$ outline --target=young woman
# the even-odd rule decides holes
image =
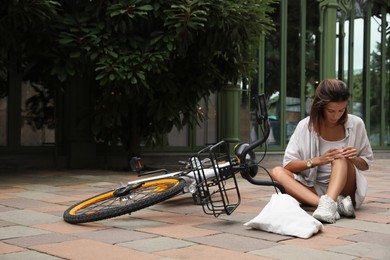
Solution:
[[[286,148],[282,167],[275,167],[271,172],[272,178],[284,186],[287,193],[294,197],[301,203],[318,208],[312,213],[314,217],[322,222],[333,223],[342,215],[348,217],[355,217],[354,207],[359,208],[363,201],[367,190],[367,182],[361,171],[367,170],[373,159],[373,153],[368,138],[364,123],[361,118],[348,113],[348,101],[350,97],[350,93],[345,83],[336,79],[328,79],[321,82],[317,88],[309,116],[299,122]]]

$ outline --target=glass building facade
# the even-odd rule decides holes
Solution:
[[[293,1],[280,1],[276,7],[273,19],[276,26],[275,32],[263,39],[258,51],[259,63],[259,75],[255,83],[241,84],[239,88],[241,98],[236,100],[239,104],[240,109],[239,120],[239,140],[243,142],[250,142],[250,111],[249,107],[251,93],[264,93],[268,96],[269,113],[272,129],[269,141],[271,149],[277,151],[283,151],[298,122],[308,115],[316,86],[324,78],[337,78],[346,82],[350,88],[352,95],[349,112],[359,116],[365,121],[370,140],[374,150],[388,150],[390,143],[390,108],[389,104],[390,94],[389,74],[390,56],[390,9],[388,1],[367,1],[363,0],[339,1],[321,1],[295,0]],[[205,134],[218,132],[214,127],[226,128],[225,122],[220,120],[218,124],[209,125],[205,121],[205,127],[196,129],[196,134],[200,131]],[[208,113],[221,115],[225,111],[217,111],[214,105]],[[173,131],[171,134],[176,136],[181,134]],[[196,145],[203,144],[197,138]],[[213,96],[211,104],[216,103]],[[192,143],[188,142],[183,146],[188,146]],[[210,141],[216,141],[215,136]]]

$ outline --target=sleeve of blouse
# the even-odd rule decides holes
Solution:
[[[369,165],[373,162],[373,154],[369,139],[367,133],[364,122],[359,118],[356,129],[357,129],[358,133],[355,139],[359,141],[359,146],[354,148],[358,149],[358,156],[367,162],[368,166]]]
[[[302,154],[301,147],[301,142],[300,142],[304,125],[301,121],[297,126],[292,135],[291,136],[286,148],[283,161],[283,167],[284,167],[293,160],[300,160],[302,157],[301,152]]]

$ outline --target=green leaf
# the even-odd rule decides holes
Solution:
[[[150,11],[154,9],[152,5],[145,5],[143,6],[137,7],[137,9],[144,11]]]
[[[79,58],[81,55],[81,53],[79,52],[73,52],[71,53],[70,53],[69,57],[75,59],[75,58]]]
[[[138,81],[137,80],[135,77],[131,77],[131,84],[137,84]]]
[[[145,80],[145,76],[143,72],[137,72],[136,75],[137,75],[139,79],[144,80]]]
[[[61,38],[60,40],[59,38],[59,43],[64,45],[68,44],[75,41],[74,40],[73,38]]]
[[[116,79],[116,75],[111,73],[109,76],[109,80],[112,81],[114,81]]]
[[[110,50],[106,51],[108,52],[108,54],[114,58],[118,58],[118,54],[114,51]]]

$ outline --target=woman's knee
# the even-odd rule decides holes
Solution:
[[[346,167],[348,164],[349,160],[346,158],[338,158],[334,160],[331,163],[332,167],[338,166],[342,166]]]
[[[340,158],[333,161],[332,162],[332,168],[334,167],[335,169],[342,170],[345,175],[345,171],[349,177],[352,173],[354,176],[355,172],[355,169],[353,164],[349,159],[345,158]]]
[[[286,174],[286,169],[280,166],[277,166],[272,169],[270,173],[271,177],[275,180],[280,180],[281,176],[285,174]]]

